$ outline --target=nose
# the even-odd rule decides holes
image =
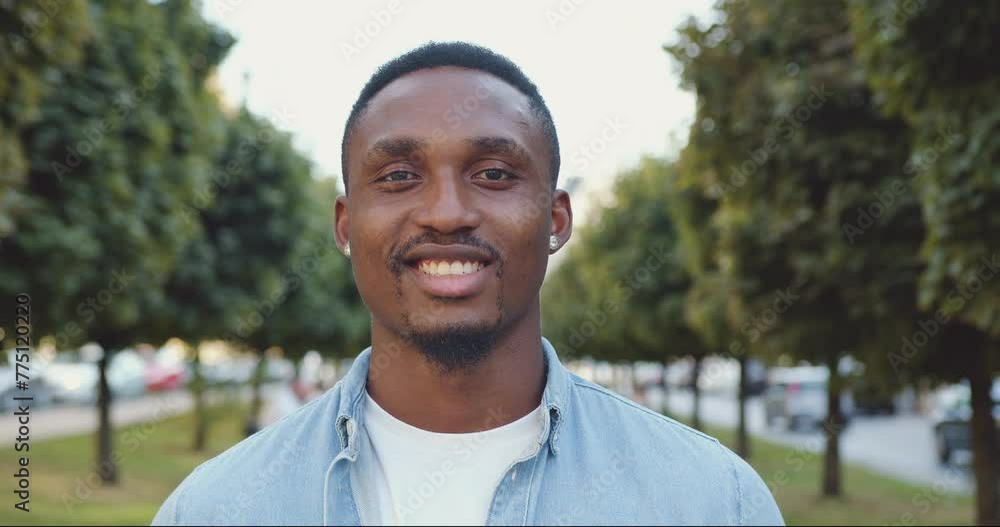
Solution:
[[[446,234],[466,230],[472,230],[480,225],[482,218],[470,189],[466,187],[463,179],[458,174],[438,174],[428,186],[427,184],[418,198],[421,202],[416,209],[414,220],[420,227]]]

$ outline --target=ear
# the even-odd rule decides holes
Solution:
[[[559,244],[556,250],[564,245],[570,238],[572,231],[572,209],[569,195],[565,190],[557,189],[553,192],[551,213],[552,227],[550,234],[555,235],[559,240]],[[555,250],[550,251],[555,253]]]
[[[347,196],[341,195],[336,198],[335,207],[334,230],[336,242],[342,252],[344,247],[350,240],[349,231],[349,215],[348,200]]]

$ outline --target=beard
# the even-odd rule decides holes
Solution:
[[[493,352],[501,332],[501,324],[484,324],[460,323],[432,329],[418,329],[413,326],[408,316],[404,315],[404,325],[406,329],[402,336],[415,346],[425,358],[443,374],[450,374],[472,370]]]
[[[409,313],[402,313],[402,338],[416,347],[427,360],[443,374],[450,374],[472,370],[491,354],[505,329],[504,303],[502,290],[496,298],[497,317],[494,321],[462,322],[431,328],[418,327]],[[410,240],[394,253],[390,261],[389,268],[394,277],[394,289],[396,301],[402,301],[401,281],[404,263],[402,257],[411,248],[422,242],[434,242],[446,245],[433,233],[425,233]],[[497,280],[502,280],[505,261],[495,248],[471,234],[465,233],[447,241],[483,248],[491,253],[495,259]],[[421,322],[433,322],[432,313],[418,313],[414,316]]]

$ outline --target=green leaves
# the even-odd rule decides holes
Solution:
[[[327,232],[331,200],[319,203],[309,162],[293,148],[290,137],[248,113],[226,116],[206,81],[234,40],[202,19],[198,4],[184,0],[119,3],[93,0],[89,2],[9,3],[0,6],[0,26],[6,34],[27,32],[24,21],[42,15],[47,21],[22,40],[0,41],[0,174],[0,291],[6,296],[28,291],[35,299],[34,334],[53,335],[60,350],[94,339],[109,349],[179,336],[190,341],[223,337],[285,285],[288,270],[302,250],[304,233]],[[310,324],[311,331],[294,332],[298,316],[361,309],[349,293],[349,268],[331,258],[316,275],[325,279],[307,305],[310,314],[295,310],[292,294],[264,325],[241,342],[257,348],[308,338],[342,336],[336,315]],[[339,317],[354,323],[351,335],[358,342],[356,315]],[[121,273],[135,277],[125,285],[111,280]]]
[[[928,230],[922,253],[928,266],[920,281],[921,306],[929,311],[946,306],[948,296],[997,249],[992,241],[1000,238],[1000,188],[996,164],[1000,150],[1000,117],[994,100],[1000,91],[1000,61],[991,44],[1000,15],[1000,7],[992,3],[977,3],[960,6],[938,0],[929,0],[904,7],[865,2],[851,3],[851,28],[869,84],[886,103],[884,112],[906,119],[913,137],[910,164]],[[975,301],[955,315],[995,337],[1000,335],[1000,315],[995,308],[1000,291],[1000,281],[987,281]]]

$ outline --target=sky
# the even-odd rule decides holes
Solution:
[[[535,82],[553,114],[561,144],[562,165],[560,187],[576,180],[570,187],[576,222],[587,221],[587,212],[620,172],[636,164],[642,155],[672,155],[681,146],[694,113],[694,97],[679,87],[676,67],[661,47],[674,41],[676,27],[692,15],[703,21],[710,17],[710,0],[613,2],[592,0],[559,0],[491,2],[444,0],[440,1],[390,0],[339,2],[328,0],[204,0],[203,9],[207,18],[229,30],[238,40],[217,73],[224,97],[234,104],[244,100],[253,112],[270,117],[277,126],[292,133],[297,146],[315,163],[317,177],[340,177],[340,143],[346,118],[362,87],[379,65],[428,41],[463,40],[489,47],[513,60]]]

